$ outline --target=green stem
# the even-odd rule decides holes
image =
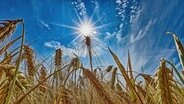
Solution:
[[[11,84],[10,88],[8,92],[8,96],[7,96],[5,104],[9,104],[10,102],[14,87],[15,87],[15,84],[18,71],[20,64],[22,54],[24,41],[24,25],[23,20],[21,20],[22,26],[22,35],[21,46],[19,55],[16,65],[17,66],[15,72],[15,73],[13,77],[12,84],[11,82],[12,86]]]
[[[178,70],[176,68],[170,61],[166,60],[165,60],[167,63],[171,65],[179,78],[183,85],[184,85],[184,81]]]

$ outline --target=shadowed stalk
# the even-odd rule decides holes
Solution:
[[[93,70],[92,60],[92,56],[91,43],[91,38],[88,36],[84,37],[86,38],[85,43],[86,43],[89,55],[90,64],[91,70],[92,72]]]
[[[131,62],[130,53],[128,49],[128,65],[129,73],[131,80],[134,81],[133,73],[132,68]],[[134,83],[135,82],[133,82],[133,83]]]
[[[55,61],[54,59],[55,67],[54,72],[58,70],[61,66],[62,60],[61,62],[62,58],[62,50],[61,49],[57,49],[55,52]],[[55,84],[55,88],[56,90],[58,86],[59,88],[59,76],[57,72],[54,76],[53,81],[54,86]]]
[[[178,54],[180,61],[181,64],[184,71],[184,48],[181,42],[177,36],[175,36],[177,35],[171,32],[167,32],[166,34],[170,34],[174,36],[173,37],[175,44]]]

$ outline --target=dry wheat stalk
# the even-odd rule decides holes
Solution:
[[[136,90],[134,82],[133,84],[132,81],[129,77],[127,73],[125,68],[124,67],[121,63],[118,57],[109,49],[109,50],[115,61],[123,76],[127,84],[130,89],[130,93],[132,96],[133,100],[134,100],[139,103],[142,104],[143,104],[143,102]]]
[[[96,78],[94,74],[90,71],[86,69],[84,69],[83,72],[84,76],[88,78],[89,79],[91,83],[94,87],[101,98],[104,102],[104,103],[109,104],[115,104],[111,97],[110,96],[105,90]]]
[[[0,63],[0,64],[4,65],[2,64],[10,64],[12,59],[13,58],[11,54],[7,53],[6,53],[4,57],[4,58]]]
[[[4,53],[4,51],[5,53],[7,49],[20,39],[23,37],[21,36],[20,36],[16,38],[3,47],[0,49],[0,55]]]
[[[16,24],[22,21],[23,20],[17,19],[19,20],[6,20],[0,23],[0,41],[2,41],[6,38],[10,36],[14,31],[16,27]]]
[[[117,69],[118,68],[114,68],[114,69],[112,73],[111,84],[111,88],[114,89],[115,80]]]
[[[5,102],[5,98],[6,98],[9,87],[9,81],[7,75],[6,77],[6,72],[5,72],[3,67],[1,67],[0,70],[0,104],[4,104]]]
[[[55,56],[55,64],[56,66],[60,66],[62,62],[61,60],[62,58],[62,53],[61,49],[57,49],[55,53],[56,53]]]
[[[40,73],[39,80],[40,82],[44,80],[46,78],[47,72],[46,74],[46,69],[42,64],[41,70],[40,68]],[[45,85],[46,87],[46,82],[45,82],[41,84],[40,86],[40,90],[43,94],[46,90]]]
[[[113,65],[111,65],[107,67],[106,72],[110,72],[113,68]]]
[[[26,45],[24,45],[24,50],[23,57],[26,59],[27,63],[27,69],[29,77],[33,77],[35,75],[36,71],[34,61],[34,53],[32,49],[28,46]]]
[[[156,86],[156,90],[158,90],[158,94],[160,97],[161,98],[160,101],[161,104],[179,104],[175,102],[178,102],[174,100],[175,93],[174,90],[175,86],[173,77],[172,76],[171,70],[170,69],[166,67],[165,60],[161,60],[160,66],[157,71],[155,77],[156,75],[156,77],[155,81],[157,85]],[[159,102],[159,99],[158,100]]]
[[[11,86],[11,83],[10,83],[13,78],[15,71],[15,66],[14,66],[7,64],[3,64],[5,65],[0,65],[0,78],[2,81],[0,84],[0,96],[1,94],[0,100],[1,98],[0,102],[2,102],[3,99],[3,102],[5,101],[4,99],[6,98],[9,87],[10,84]],[[22,89],[22,86],[19,85],[23,85],[23,87],[27,86],[27,82],[26,84],[22,83],[22,81],[25,81],[25,77],[19,72],[17,76],[17,78],[16,85],[20,88]],[[2,104],[4,103],[2,103],[0,103]]]
[[[72,104],[69,97],[68,92],[64,87],[61,92],[61,101],[62,103],[60,104]]]

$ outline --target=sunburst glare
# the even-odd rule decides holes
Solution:
[[[103,34],[104,29],[108,27],[116,25],[119,22],[115,21],[115,22],[99,24],[99,23],[103,23],[100,21],[104,18],[101,16],[102,17],[98,17],[98,19],[93,21],[95,12],[94,10],[92,14],[89,18],[87,15],[81,16],[76,12],[77,20],[74,20],[74,24],[72,25],[60,24],[52,23],[48,23],[57,26],[59,26],[73,30],[73,33],[71,33],[76,35],[76,37],[70,42],[69,46],[72,48],[74,48],[77,55],[85,57],[86,56],[90,54],[91,55],[93,55],[93,57],[96,57],[98,62],[95,63],[100,63],[100,61],[97,57],[101,55],[104,50],[107,51],[107,46],[103,41],[98,38],[101,35],[99,34]],[[90,51],[92,52],[89,52]]]
[[[97,33],[96,30],[95,26],[90,23],[91,22],[86,21],[85,22],[79,25],[78,29],[78,33],[85,36],[90,36],[91,37],[95,35]]]

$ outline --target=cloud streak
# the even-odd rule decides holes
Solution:
[[[149,31],[152,26],[156,23],[156,18],[155,20],[151,20],[147,22],[147,24],[138,31],[136,35],[136,33],[133,33],[130,37],[130,43],[132,43],[136,41],[138,41],[148,34]]]
[[[45,28],[49,30],[51,30],[51,29],[49,25],[50,24],[48,24],[44,21],[43,20],[39,20],[41,27]]]

